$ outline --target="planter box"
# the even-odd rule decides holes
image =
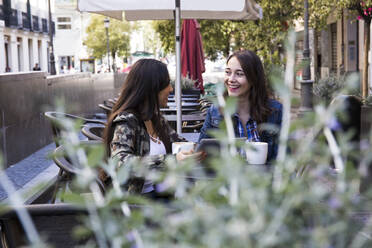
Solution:
[[[200,89],[183,89],[181,90],[182,94],[197,95],[201,96],[200,95],[201,93]]]
[[[364,105],[361,108],[361,139],[362,143],[366,142],[370,147],[372,143],[372,141],[370,137],[370,133],[372,130],[372,106],[368,106]],[[370,188],[372,184],[372,165],[371,162],[368,166],[368,174],[363,177],[361,183],[360,188],[360,192],[364,192]]]
[[[371,144],[370,136],[369,135],[372,129],[372,106],[367,106],[363,105],[361,109],[361,140],[369,140],[367,141]]]

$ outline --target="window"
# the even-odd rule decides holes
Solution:
[[[71,22],[71,17],[61,16],[62,17],[57,17],[57,29],[60,30],[71,30],[72,27]]]
[[[59,30],[62,30],[71,29],[71,25],[69,24],[58,24],[58,26],[57,26]]]
[[[69,17],[58,17],[57,20],[59,22],[71,22],[71,18]]]

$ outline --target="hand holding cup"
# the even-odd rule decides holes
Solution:
[[[188,159],[193,158],[197,160],[200,160],[202,156],[202,153],[200,152],[195,153],[194,150],[196,144],[193,142],[175,142],[173,143],[172,144],[172,153],[175,154],[176,154],[176,160],[179,161],[185,160]]]

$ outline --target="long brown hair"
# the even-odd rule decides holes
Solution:
[[[266,121],[268,116],[271,112],[269,105],[269,98],[270,94],[268,88],[264,70],[262,63],[259,57],[253,52],[249,50],[245,50],[241,51],[237,51],[228,57],[226,64],[231,58],[235,57],[239,62],[243,70],[248,82],[251,86],[248,96],[248,98],[250,105],[250,115],[258,124]]]
[[[169,136],[165,129],[161,123],[161,117],[159,104],[158,93],[169,85],[170,81],[169,73],[165,64],[155,59],[140,59],[134,64],[126,78],[119,98],[113,107],[104,132],[104,140],[107,156],[110,156],[110,145],[112,140],[115,127],[113,121],[120,113],[125,112],[133,113],[138,118],[143,121],[151,120],[153,126],[156,133],[164,144],[167,152],[171,152],[171,146]]]

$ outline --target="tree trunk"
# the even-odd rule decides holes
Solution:
[[[362,97],[365,98],[368,96],[368,56],[370,48],[370,21],[365,21],[364,24],[364,46],[363,65],[363,70],[362,85],[361,90],[362,88]]]
[[[113,72],[117,72],[116,61],[116,52],[115,51],[111,51],[112,57],[113,58],[112,65],[112,70]]]

